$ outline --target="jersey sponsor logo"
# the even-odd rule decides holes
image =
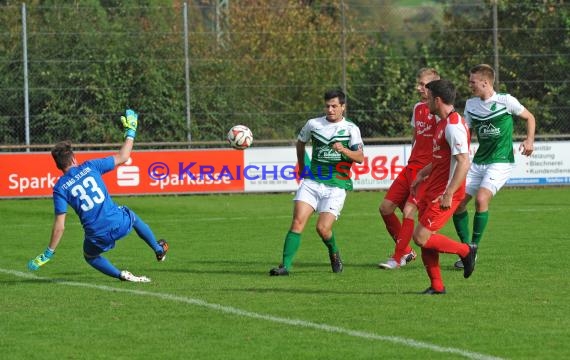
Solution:
[[[317,149],[317,160],[324,161],[339,161],[341,158],[341,154],[337,152],[333,149],[332,148],[325,145],[326,146],[322,146]]]
[[[481,125],[478,129],[478,133],[480,137],[484,138],[488,138],[497,137],[501,135],[501,130],[490,123],[486,123]]]
[[[422,121],[416,121],[416,134],[418,135],[422,135],[427,137],[431,137],[432,135],[431,131],[433,126],[433,124]]]
[[[435,158],[440,158],[443,156],[439,155],[439,150],[440,152],[441,148],[438,142],[443,136],[444,132],[443,130],[440,130],[436,135],[434,139],[433,140],[433,151],[432,151],[434,159]]]

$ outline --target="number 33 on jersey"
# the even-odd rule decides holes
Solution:
[[[123,214],[110,198],[108,191],[102,179],[102,175],[114,169],[114,158],[111,156],[105,158],[87,161],[79,166],[73,167],[59,179],[54,188],[53,195],[55,214],[62,214],[67,212],[67,204],[69,203],[79,217],[82,224],[87,234],[95,234],[98,230],[108,228],[109,225],[122,219]],[[101,214],[107,214],[103,217],[97,215]]]

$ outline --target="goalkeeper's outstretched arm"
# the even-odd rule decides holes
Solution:
[[[63,235],[65,227],[65,222],[66,214],[64,213],[62,214],[58,214],[55,216],[50,242],[48,246],[44,251],[33,259],[28,262],[28,268],[33,271],[37,270],[51,260],[60,241]]]
[[[129,158],[133,147],[134,141],[132,138],[125,138],[124,142],[121,148],[118,153],[114,155],[114,160],[115,166],[121,165],[126,162]]]
[[[56,214],[52,228],[51,240],[48,247],[55,251],[60,242],[65,230],[65,224],[66,214],[65,213],[61,214]]]

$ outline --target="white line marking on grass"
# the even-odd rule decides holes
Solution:
[[[430,350],[435,352],[459,355],[469,359],[486,360],[503,360],[501,358],[450,347],[444,347],[416,340],[401,337],[380,335],[373,333],[348,329],[340,327],[297,319],[286,318],[253,312],[237,308],[208,302],[198,299],[169,294],[152,292],[141,290],[125,289],[116,287],[44,278],[28,273],[0,268],[0,272],[13,275],[24,278],[38,280],[55,283],[63,285],[88,288],[111,292],[119,292],[151,297],[199,306],[217,311],[223,313],[278,323],[293,326],[313,329],[323,331],[330,333],[337,333],[364,339],[399,344],[413,348]]]

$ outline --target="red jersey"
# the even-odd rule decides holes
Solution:
[[[469,131],[465,122],[459,113],[453,111],[446,119],[438,121],[435,130],[433,140],[433,147],[432,170],[427,180],[425,191],[426,200],[432,201],[444,193],[454,173],[457,164],[454,155],[465,153],[469,153],[470,140],[469,135]],[[465,180],[461,187],[454,193],[454,197],[463,197],[465,192]]]
[[[411,124],[414,128],[415,138],[411,154],[407,164],[411,168],[419,170],[428,164],[432,161],[433,141],[433,136],[437,122],[436,120],[436,116],[430,113],[428,104],[424,102],[419,102],[414,106]]]

